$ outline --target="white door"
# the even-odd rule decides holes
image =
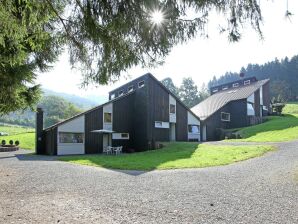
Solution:
[[[175,125],[175,124],[176,123],[170,123],[170,141],[176,141]]]

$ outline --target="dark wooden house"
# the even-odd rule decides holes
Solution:
[[[262,117],[267,116],[270,109],[269,79],[257,81],[256,77],[253,77],[217,86],[210,88],[211,96],[191,109],[201,120],[201,136],[203,141],[219,140],[219,129],[227,129],[243,127],[256,124],[262,122]]]
[[[38,140],[36,146],[36,150],[38,154],[62,155],[73,154],[83,154],[102,153],[104,148],[109,145],[114,146],[123,146],[124,150],[131,149],[138,151],[150,150],[155,148],[158,142],[167,141],[200,141],[200,121],[198,117],[152,75],[148,73],[110,92],[108,102],[43,130],[40,121],[43,117],[39,115],[42,111],[38,111],[37,115],[38,125],[37,130]]]

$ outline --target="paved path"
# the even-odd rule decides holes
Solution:
[[[298,141],[295,142],[281,143],[278,151],[268,153],[261,157],[226,166],[209,168],[144,172],[135,172],[115,171],[93,167],[81,166],[58,161],[54,161],[52,157],[23,155],[24,151],[5,153],[0,153],[0,223],[122,223],[264,223],[298,223]]]

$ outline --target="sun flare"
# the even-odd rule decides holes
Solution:
[[[152,12],[151,16],[151,20],[154,24],[158,25],[162,23],[164,19],[164,16],[162,12],[163,11],[157,10],[153,12]]]

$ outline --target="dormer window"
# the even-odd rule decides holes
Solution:
[[[224,86],[223,88],[222,86],[222,90],[227,90],[228,88],[228,86]]]
[[[127,90],[128,94],[129,93],[133,91],[133,86],[129,86]]]
[[[111,94],[110,99],[111,97],[111,100],[115,98],[115,94]]]
[[[124,94],[123,90],[122,90],[118,92],[118,95],[119,97],[124,95]]]
[[[244,85],[249,85],[250,84],[250,80],[246,80],[245,82],[244,80]]]
[[[138,87],[141,88],[145,86],[145,82],[144,81],[140,81],[138,84]]]
[[[233,86],[233,88],[239,87],[239,83],[234,83]]]

